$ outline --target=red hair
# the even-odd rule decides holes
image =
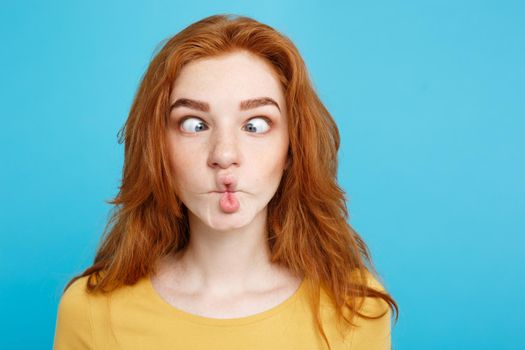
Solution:
[[[285,170],[276,193],[268,205],[267,233],[272,262],[282,264],[295,273],[310,278],[313,288],[311,292],[317,326],[324,339],[328,343],[319,314],[320,287],[325,289],[336,308],[339,319],[352,326],[355,315],[367,318],[380,318],[390,311],[374,317],[362,314],[359,310],[365,297],[380,298],[398,315],[398,305],[388,293],[368,286],[369,273],[379,276],[373,266],[368,248],[358,233],[349,225],[345,193],[337,184],[337,154],[340,144],[339,131],[332,117],[314,90],[305,65],[296,47],[288,38],[269,26],[247,17],[227,15],[213,15],[192,24],[168,40],[154,57],[141,81],[125,125],[119,132],[119,143],[125,142],[125,154],[122,182],[116,197],[108,202],[114,206],[92,265],[68,283],[64,291],[78,278],[88,276],[87,290],[91,293],[107,293],[123,285],[133,285],[141,278],[155,272],[157,258],[185,249],[189,239],[188,210],[179,199],[170,168],[166,140],[169,101],[172,85],[185,64],[197,59],[222,55],[237,50],[247,50],[271,64],[281,83],[286,100],[290,146],[288,152],[290,164]],[[344,309],[352,311],[346,316]]]

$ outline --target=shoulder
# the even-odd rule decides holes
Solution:
[[[389,305],[383,298],[367,296],[362,302],[359,312],[364,315],[372,318],[357,316],[355,322],[357,326],[351,338],[352,346],[357,349],[390,349],[391,345],[391,310]],[[386,291],[382,282],[371,273],[367,271],[367,286],[375,290],[385,293]]]
[[[362,312],[368,315],[372,315],[372,316],[381,314],[390,310],[388,303],[384,299],[375,297],[365,297],[362,308]],[[375,276],[371,272],[367,271],[367,286],[372,289],[383,293],[387,293],[387,292],[382,282]]]
[[[86,287],[88,276],[84,276],[76,280],[65,290],[60,299],[59,306],[59,311],[65,312],[69,315],[73,316],[88,310],[89,302],[89,296],[87,292],[87,287]]]
[[[54,344],[53,349],[58,350],[71,348],[80,349],[88,349],[92,348],[92,331],[91,316],[89,296],[86,289],[86,284],[88,276],[84,276],[74,281],[61,296],[58,307],[55,332]]]
[[[336,330],[344,330],[344,342],[347,347],[358,350],[387,350],[391,348],[391,314],[389,304],[382,298],[370,296],[360,298],[354,301],[357,308],[357,314],[351,313],[348,307],[343,307],[343,314],[352,318],[353,327],[340,327],[340,321],[333,304],[326,291],[322,287],[321,292],[321,303],[324,314],[323,322],[326,321],[331,334]],[[379,292],[386,292],[384,284],[370,272],[367,270],[365,274],[367,287]],[[342,322],[347,326],[347,322]]]

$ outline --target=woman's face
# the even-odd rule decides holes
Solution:
[[[286,163],[289,143],[285,100],[280,83],[270,64],[246,51],[237,51],[219,57],[196,60],[184,66],[174,84],[170,98],[171,109],[169,119],[167,137],[171,165],[181,200],[187,206],[191,219],[197,219],[209,227],[218,230],[234,229],[247,225],[258,215],[266,215],[266,207],[278,188]]]

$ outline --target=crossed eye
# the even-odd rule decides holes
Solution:
[[[205,122],[201,119],[197,117],[186,117],[180,124],[182,129],[187,132],[191,133],[195,133],[199,131],[206,130],[205,126]],[[250,122],[246,124],[248,126],[248,130],[255,131],[252,133],[264,133],[268,130],[271,123],[269,119],[265,117],[255,117],[250,119]],[[256,131],[263,130],[260,132]]]

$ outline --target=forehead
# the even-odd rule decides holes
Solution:
[[[217,57],[205,58],[193,61],[184,66],[180,72],[172,87],[171,99],[183,97],[205,100],[213,104],[216,101],[231,101],[238,104],[238,101],[263,96],[267,96],[276,99],[280,104],[284,105],[284,98],[281,84],[271,64],[251,53],[246,51],[235,51],[235,52],[222,55]]]

